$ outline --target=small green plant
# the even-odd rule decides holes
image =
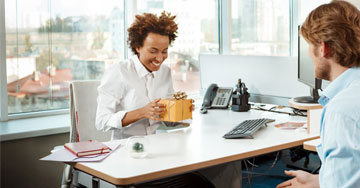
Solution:
[[[144,150],[144,145],[138,142],[136,142],[133,146],[133,150],[136,152],[143,152]]]

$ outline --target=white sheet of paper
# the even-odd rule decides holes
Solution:
[[[62,146],[58,147],[55,148],[51,154],[47,156],[40,159],[40,160],[49,161],[68,162],[91,162],[100,161],[107,157],[108,156],[118,148],[119,148],[121,144],[118,142],[108,142],[103,144],[107,145],[110,149],[111,147],[111,152],[106,154],[97,155],[84,157],[78,157],[66,149]]]

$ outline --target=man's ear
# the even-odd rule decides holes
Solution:
[[[321,58],[322,57],[326,58],[329,57],[330,53],[329,54],[330,50],[329,52],[329,47],[326,43],[322,41],[320,45],[321,54]]]

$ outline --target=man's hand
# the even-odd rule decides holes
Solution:
[[[154,120],[162,120],[159,117],[159,115],[163,115],[165,113],[165,109],[166,105],[165,104],[157,103],[162,99],[157,99],[151,102],[147,105],[140,109],[143,118],[146,118]]]
[[[318,188],[320,187],[319,182],[318,175],[314,175],[304,171],[298,170],[296,171],[285,171],[285,174],[289,176],[293,176],[295,177],[276,186],[278,187],[275,188]]]

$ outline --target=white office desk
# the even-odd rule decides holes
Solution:
[[[317,135],[310,135],[305,132],[301,132],[276,128],[273,125],[277,123],[291,120],[293,118],[300,118],[286,115],[260,111],[238,112],[233,112],[229,110],[209,110],[208,114],[199,114],[197,110],[194,113],[194,118],[190,127],[168,133],[153,135],[148,136],[152,149],[150,156],[144,159],[134,159],[127,155],[125,148],[126,140],[118,140],[114,142],[121,142],[122,146],[102,162],[96,163],[76,163],[72,164],[75,168],[102,179],[115,185],[127,185],[139,182],[147,181],[173,175],[184,173],[195,170],[224,163],[238,160],[293,147],[302,145],[305,141],[314,139],[320,137]],[[276,122],[269,124],[269,126],[261,129],[254,135],[254,139],[225,139],[221,137],[242,121],[247,119],[264,118],[276,118]],[[302,116],[302,121],[307,121]]]

